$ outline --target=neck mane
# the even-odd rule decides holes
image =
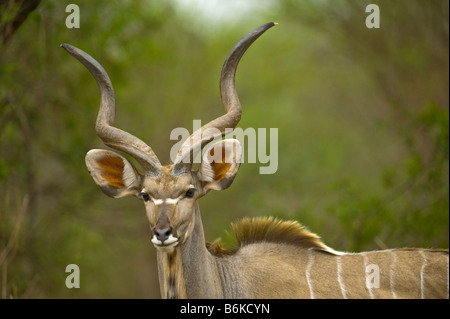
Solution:
[[[283,243],[306,249],[312,248],[337,255],[342,254],[335,251],[321,242],[319,236],[311,232],[305,227],[295,221],[284,221],[271,217],[245,218],[231,225],[237,244],[231,248],[225,248],[219,238],[212,243],[205,242],[203,227],[197,204],[195,210],[195,226],[192,234],[185,243],[174,249],[173,253],[158,252],[158,264],[161,292],[162,297],[167,299],[182,298],[195,298],[201,296],[207,296],[211,298],[220,298],[223,294],[221,282],[217,282],[217,260],[235,255],[243,246],[264,242]]]
[[[235,223],[230,224],[237,244],[231,248],[225,248],[222,243],[220,238],[211,243],[206,243],[208,250],[214,255],[220,257],[234,255],[241,248],[248,245],[263,242],[281,243],[288,244],[307,249],[314,248],[334,254],[340,254],[327,246],[321,241],[319,236],[311,232],[304,226],[295,221],[284,221],[271,217],[258,217],[254,218],[244,218]]]

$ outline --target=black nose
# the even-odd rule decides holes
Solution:
[[[155,229],[154,233],[157,239],[163,243],[164,243],[164,241],[168,239],[171,234],[171,229],[169,228],[165,228],[163,229]]]

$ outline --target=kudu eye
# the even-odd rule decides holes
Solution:
[[[192,198],[194,195],[196,190],[195,188],[191,188],[187,190],[185,194],[185,197],[190,198]]]
[[[142,199],[146,202],[150,200],[150,196],[148,194],[144,192],[140,192],[138,195],[138,197]]]

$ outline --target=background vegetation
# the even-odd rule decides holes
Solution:
[[[185,1],[75,1],[81,12],[81,28],[66,29],[66,6],[74,1],[43,0],[14,34],[0,45],[0,297],[5,298],[159,298],[155,253],[142,204],[133,198],[115,200],[104,196],[91,179],[84,165],[84,156],[89,149],[104,147],[95,134],[94,125],[99,102],[99,92],[94,80],[84,67],[58,46],[65,41],[86,50],[103,64],[115,86],[118,109],[116,125],[140,137],[150,144],[163,162],[168,162],[170,148],[176,142],[169,140],[170,130],[179,126],[191,129],[193,119],[208,121],[222,114],[218,86],[221,66],[233,44],[248,31],[268,21],[278,21],[279,26],[268,31],[244,56],[237,74],[237,87],[243,106],[242,128],[279,128],[278,172],[272,175],[259,175],[259,164],[244,163],[230,190],[211,193],[200,201],[207,240],[222,237],[229,240],[225,230],[231,221],[244,216],[270,215],[298,220],[320,235],[326,243],[337,250],[356,251],[407,246],[449,248],[449,2],[440,0],[356,1],[313,1],[285,0],[257,2],[243,10],[225,11],[227,4],[203,12],[200,6],[187,6]],[[0,1],[0,31],[4,32],[18,13],[17,6],[7,6],[15,1]],[[366,29],[365,6],[377,2],[381,11],[381,29]],[[67,289],[65,267],[74,262],[81,269],[81,289]]]

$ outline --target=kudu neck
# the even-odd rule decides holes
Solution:
[[[158,269],[160,273],[159,280],[160,278],[161,293],[163,298],[219,298],[223,296],[221,282],[217,269],[216,257],[212,256],[206,247],[204,231],[199,207],[197,202],[194,207],[194,227],[192,232],[184,243],[177,247],[172,254],[166,253],[158,252]]]

